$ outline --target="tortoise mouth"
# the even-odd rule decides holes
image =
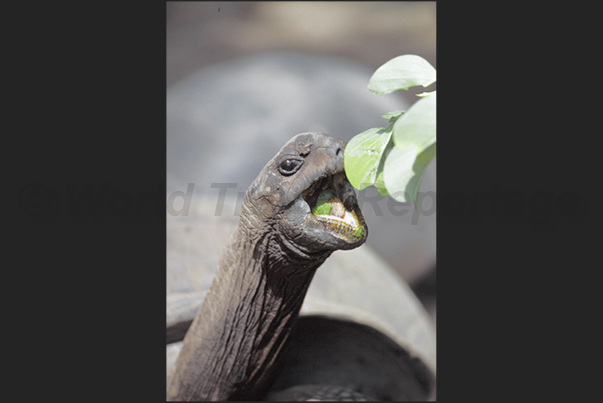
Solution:
[[[324,177],[316,181],[301,194],[301,198],[308,204],[310,211],[306,217],[306,224],[311,228],[322,230],[330,233],[336,237],[352,244],[365,240],[368,232],[364,219],[359,207],[355,193],[344,173],[340,173]]]

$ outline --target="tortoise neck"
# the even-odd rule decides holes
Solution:
[[[315,259],[300,260],[291,258],[282,250],[271,230],[252,223],[242,212],[239,222],[228,249],[221,256],[217,273],[206,297],[185,338],[168,391],[168,398],[174,400],[216,400],[261,399],[271,384],[276,360],[288,339],[315,271],[329,255]]]

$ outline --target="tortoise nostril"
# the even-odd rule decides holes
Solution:
[[[338,157],[342,155],[342,149],[339,147],[338,147],[336,152],[336,156],[338,156]]]

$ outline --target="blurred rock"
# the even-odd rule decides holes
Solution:
[[[380,97],[368,91],[367,85],[373,70],[345,59],[292,52],[270,52],[242,58],[206,67],[175,84],[167,91],[167,190],[169,195],[176,191],[186,192],[188,183],[194,183],[194,195],[202,193],[218,202],[219,188],[211,188],[212,183],[237,183],[236,188],[228,189],[229,195],[244,192],[266,163],[290,137],[301,132],[318,131],[349,141],[353,136],[369,128],[387,126],[387,121],[379,116],[390,111],[409,108],[398,93]],[[374,188],[358,193],[370,233],[368,243],[410,283],[435,265],[435,211],[431,207],[436,195],[427,194],[420,204],[427,214],[420,216],[413,206],[403,206],[380,196]],[[435,191],[435,160],[425,173],[421,192]],[[222,214],[233,215],[236,211],[224,208]]]
[[[436,2],[242,2],[238,1],[218,2],[205,1],[201,2],[170,2],[166,4],[167,17],[166,21],[167,85],[170,86],[202,67],[238,57],[271,50],[286,49],[347,58],[361,63],[374,70],[391,58],[401,54],[416,54],[423,57],[436,67]]]

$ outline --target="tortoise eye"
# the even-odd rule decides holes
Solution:
[[[294,159],[287,159],[283,161],[282,161],[279,167],[279,170],[281,174],[286,175],[291,175],[297,171],[301,166],[303,162],[302,160]]]

